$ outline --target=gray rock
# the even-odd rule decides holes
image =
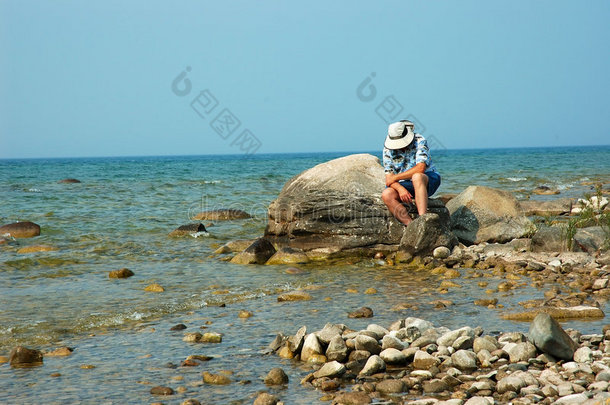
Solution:
[[[503,394],[507,392],[512,392],[519,393],[522,388],[529,386],[525,380],[517,373],[509,375],[501,379],[497,384],[496,391],[497,389],[498,394]]]
[[[553,404],[556,405],[580,405],[584,403],[588,400],[588,396],[587,395],[583,393],[578,393],[580,394],[573,394],[562,397],[556,400]]]
[[[567,250],[567,244],[562,235],[563,231],[560,227],[552,226],[541,226],[532,237],[531,244],[531,250],[535,252],[559,252]]]
[[[477,354],[480,350],[484,349],[491,353],[499,348],[498,340],[491,336],[481,336],[483,337],[478,337],[474,339],[473,344],[473,349]]]
[[[592,350],[588,347],[584,346],[586,347],[581,347],[575,351],[573,357],[574,361],[578,362],[579,363],[591,363],[593,360],[593,355]]]
[[[283,369],[279,368],[272,368],[264,379],[264,383],[267,385],[281,385],[286,384],[290,381]]]
[[[395,333],[395,337],[409,344],[421,337],[421,332],[418,328],[413,326],[409,326],[409,327],[402,328]]]
[[[332,339],[336,336],[340,336],[343,332],[344,328],[337,325],[331,323],[327,323],[322,330],[315,333],[319,341],[324,344],[329,344]]]
[[[346,371],[346,367],[342,364],[337,361],[326,362],[318,371],[314,372],[314,378],[321,378],[325,377],[332,378],[337,377],[343,375]]]
[[[313,355],[318,354],[322,354],[323,352],[322,348],[315,334],[310,332],[305,339],[301,352],[301,360],[307,362]]]
[[[526,361],[537,356],[536,350],[536,346],[529,342],[520,342],[513,345],[507,345],[503,348],[509,355],[511,363],[515,363],[519,362]]]
[[[472,337],[468,336],[461,336],[455,340],[452,346],[454,350],[461,350],[472,349],[473,347],[473,343],[474,339]]]
[[[379,325],[373,324],[369,324],[366,329],[366,330],[375,334],[375,336],[374,336],[377,340],[381,340],[385,335],[389,333],[389,331],[381,326]]]
[[[474,338],[474,330],[470,327],[464,327],[458,329],[447,332],[437,339],[436,343],[440,346],[452,346],[456,339],[463,336],[467,336],[473,338]]]
[[[381,352],[381,348],[377,340],[377,339],[364,335],[358,335],[355,339],[355,346],[356,350],[362,350],[367,351],[373,354],[377,354]]]
[[[395,349],[402,350],[405,348],[405,344],[399,339],[396,337],[389,335],[387,335],[383,337],[382,342],[382,349],[394,348]]]
[[[200,223],[192,223],[188,224],[182,225],[175,229],[171,232],[169,234],[170,237],[186,236],[190,236],[193,234],[203,233],[207,232],[204,225]]]
[[[418,350],[414,355],[413,364],[413,369],[427,370],[434,366],[440,365],[440,359],[437,358],[422,350]]]
[[[427,380],[422,383],[422,385],[424,393],[437,393],[445,391],[450,389],[449,385],[446,384],[443,380],[439,379],[430,379],[432,380]]]
[[[304,340],[305,337],[307,333],[307,329],[306,326],[302,326],[297,332],[296,334],[288,339],[288,348],[289,348],[291,352],[295,353],[300,351],[302,347]]]
[[[413,220],[404,230],[399,249],[413,255],[427,255],[432,253],[434,249],[440,246],[446,246],[451,248],[457,244],[457,239],[451,231],[449,222],[443,222],[438,214],[432,213],[427,213]]]
[[[377,355],[373,355],[369,357],[363,369],[361,370],[360,375],[371,375],[385,370],[386,366],[385,362]]]
[[[433,257],[440,259],[445,259],[449,257],[451,253],[451,251],[448,247],[444,246],[440,246],[436,248],[435,248],[433,252]]]
[[[390,365],[398,364],[402,364],[406,363],[407,359],[406,355],[399,350],[394,348],[389,348],[382,351],[379,355],[382,360],[387,364],[392,364]]]
[[[475,370],[477,367],[477,357],[475,353],[471,351],[465,350],[459,350],[451,355],[451,359],[452,365],[460,370],[464,371]]]
[[[333,361],[334,360],[338,361],[342,361],[346,358],[348,353],[348,349],[343,339],[340,335],[336,335],[331,339],[326,352],[326,356],[329,361]]]
[[[504,243],[516,238],[520,238],[526,235],[534,229],[532,222],[523,215],[519,204],[512,194],[508,192],[491,188],[479,186],[470,186],[446,204],[451,216],[452,230],[459,240],[466,244],[478,244],[482,242],[495,242]]]
[[[474,397],[469,398],[464,404],[465,405],[494,405],[495,401],[494,401],[493,397],[474,396]]]
[[[600,250],[606,239],[606,233],[601,226],[595,226],[593,227],[581,228],[577,230],[573,238],[572,250],[586,252],[592,254]]]
[[[242,264],[264,264],[269,258],[275,254],[276,250],[269,240],[262,238],[258,238],[247,248],[243,252],[239,253],[231,259],[231,263]]]
[[[394,379],[387,379],[383,380],[376,384],[375,390],[383,394],[395,394],[404,392],[408,389],[405,384],[402,380]]]
[[[417,328],[421,334],[422,334],[429,330],[434,328],[433,324],[430,322],[419,318],[413,317],[409,317],[405,319],[403,327],[404,328],[409,329],[407,328],[413,327]]]
[[[553,216],[557,216],[571,213],[573,200],[569,198],[562,198],[560,199],[556,199],[549,201],[527,200],[523,201],[519,201],[519,203],[525,216],[540,216],[544,217]]]
[[[567,360],[571,360],[575,351],[578,346],[567,334],[555,319],[549,315],[544,313],[539,313],[530,325],[529,334],[530,341],[541,351],[559,359]]]

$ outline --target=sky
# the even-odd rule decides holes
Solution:
[[[0,158],[177,155],[381,150],[389,122],[410,118],[435,149],[592,145],[609,145],[610,87],[610,2],[606,1],[393,1],[276,1],[36,0],[0,0]]]

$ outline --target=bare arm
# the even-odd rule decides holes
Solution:
[[[406,180],[411,179],[414,174],[419,173],[424,173],[426,169],[426,164],[422,162],[417,164],[412,168],[404,172],[396,174],[386,174],[386,186],[390,187],[393,184],[401,180]]]

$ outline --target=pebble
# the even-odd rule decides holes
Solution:
[[[253,404],[256,405],[276,405],[279,401],[277,397],[271,394],[264,392],[263,392],[258,395]]]

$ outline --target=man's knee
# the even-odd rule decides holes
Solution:
[[[390,188],[385,188],[381,195],[382,199],[385,203],[391,202],[397,198],[397,193],[394,189]]]
[[[427,175],[426,175],[423,173],[416,173],[412,176],[411,180],[413,184],[415,187],[422,184],[425,185],[427,185],[428,179]]]

